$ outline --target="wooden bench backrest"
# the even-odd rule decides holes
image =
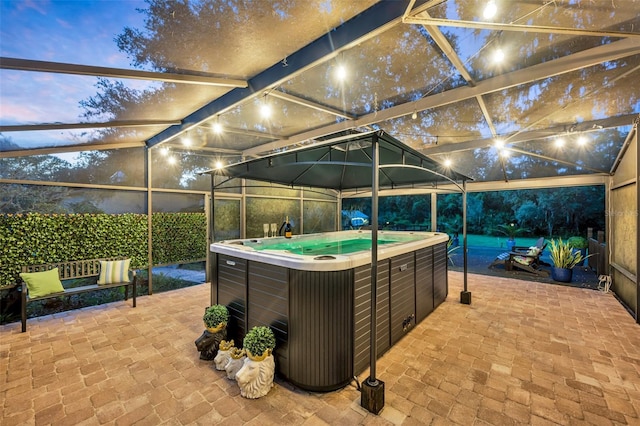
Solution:
[[[59,262],[46,264],[23,266],[22,268],[22,272],[40,272],[50,270],[57,267],[60,279],[65,280],[98,276],[100,272],[100,261],[122,260],[124,258],[103,258],[101,259],[97,259]]]

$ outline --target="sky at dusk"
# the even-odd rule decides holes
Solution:
[[[136,8],[146,8],[144,1],[130,0],[74,1],[0,0],[0,55],[4,57],[130,69],[130,60],[117,48],[114,38],[127,26],[142,29],[144,15],[136,11]],[[0,70],[0,123],[5,125],[61,122],[72,123],[81,121],[82,110],[79,106],[79,101],[96,94],[97,77],[90,77],[48,73]],[[136,80],[126,80],[125,84],[130,87],[139,88],[147,83]],[[10,137],[22,139],[29,136],[7,133]]]

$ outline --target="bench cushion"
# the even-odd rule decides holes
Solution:
[[[125,260],[107,261],[100,261],[100,274],[97,283],[99,285],[119,283],[129,282],[129,267],[131,259],[123,259]]]
[[[47,271],[28,273],[20,273],[20,277],[24,280],[27,286],[30,299],[31,298],[42,297],[51,294],[65,292],[59,277],[58,268],[54,268]]]

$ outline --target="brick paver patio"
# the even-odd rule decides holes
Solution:
[[[355,384],[335,392],[320,394],[304,392],[279,380],[266,397],[251,401],[239,396],[238,387],[208,362],[199,360],[194,341],[202,332],[201,316],[209,298],[208,284],[139,298],[137,309],[121,302],[28,320],[28,333],[20,333],[20,323],[0,327],[0,389],[3,425],[132,425],[188,424],[313,425],[395,424],[412,425],[507,425],[514,424],[557,425],[592,424],[597,425],[640,424],[640,327],[611,294],[584,289],[470,274],[469,289],[474,293],[471,307],[457,302],[462,285],[462,273],[449,272],[450,290],[449,299],[377,362],[378,377],[386,382],[385,407],[378,417],[362,409]]]

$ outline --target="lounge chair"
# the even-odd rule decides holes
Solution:
[[[529,248],[526,252],[518,251],[509,253],[509,259],[505,261],[505,265],[508,271],[514,268],[519,269],[544,277],[549,277],[549,271],[540,268],[541,262],[540,258],[543,251],[547,244],[544,244],[541,249],[535,246]]]
[[[526,254],[531,247],[514,247],[513,252],[505,252],[498,255],[494,261],[489,265],[489,268],[499,265],[504,265],[506,270],[508,268],[507,262],[508,263],[513,255],[510,253]],[[542,237],[537,240],[535,247],[539,249],[541,254],[545,246],[544,237]]]
[[[489,265],[489,269],[501,264],[505,265],[505,270],[510,271],[514,268],[522,270],[544,277],[549,276],[549,272],[539,267],[544,264],[540,258],[546,246],[543,236],[537,241],[535,246],[527,247],[515,247],[513,251],[499,254],[493,262]]]

